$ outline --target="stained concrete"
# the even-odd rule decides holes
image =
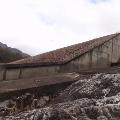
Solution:
[[[7,70],[6,71],[6,80],[12,79],[11,80],[19,79],[20,71],[20,69],[9,69]]]
[[[85,70],[95,68],[102,68],[111,67],[109,66],[113,63],[117,63],[119,61],[120,57],[120,34],[112,39],[93,49],[79,56],[78,56],[74,59],[69,62],[62,65],[41,66],[37,65],[39,66],[24,67],[12,68],[12,67],[8,69],[9,68],[4,69],[0,69],[0,80],[10,80],[17,79],[32,78],[47,75],[55,74],[60,72],[64,73],[65,72],[78,72],[82,70]]]
[[[57,88],[61,88],[65,86],[67,87],[67,86],[83,77],[84,77],[84,75],[80,75],[76,73],[60,73],[58,74],[52,75],[40,77],[24,79],[12,80],[1,81],[0,84],[0,100],[5,100],[3,99],[9,98],[14,95],[16,95],[22,93],[23,95],[23,92],[34,92],[34,95],[37,91],[39,94],[43,94],[45,91],[49,93],[50,92],[56,92],[54,91],[59,89]]]
[[[111,63],[117,63],[119,61],[120,55],[120,36],[116,37],[118,38],[113,38],[113,39],[107,42],[106,42],[100,46],[97,47],[82,55],[76,58],[70,62],[66,64],[61,66],[60,69],[61,72],[68,72],[66,71],[74,72],[74,71],[78,72],[82,70],[85,70],[95,68],[103,68],[110,67]]]

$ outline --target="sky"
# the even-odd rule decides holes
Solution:
[[[0,0],[0,42],[7,44],[7,45],[18,49],[31,55],[35,55],[39,54],[59,48],[67,46],[89,40],[98,37],[118,32],[120,32],[120,0]]]

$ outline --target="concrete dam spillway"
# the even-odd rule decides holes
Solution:
[[[34,120],[37,120],[41,115],[41,120],[43,120],[43,115],[44,117],[46,112],[46,120],[49,118],[55,120],[53,119],[59,118],[59,120],[63,120],[67,117],[72,120],[80,118],[84,120],[89,119],[95,120],[108,119],[119,118],[118,114],[113,110],[111,112],[112,108],[116,109],[115,105],[119,103],[119,79],[120,69],[119,65],[120,55],[120,33],[109,35],[98,38],[85,42],[66,47],[38,55],[36,56],[30,57],[9,63],[1,65],[0,68],[0,101],[4,103],[4,100],[16,99],[21,98],[19,99],[27,98],[25,93],[29,93],[34,96],[34,101],[36,98],[38,102],[44,101],[49,95],[49,102],[43,106],[38,111],[34,109],[29,112],[24,113],[23,106],[22,107],[22,113],[18,116],[13,112],[15,115],[11,114],[13,120],[19,117],[19,120],[27,118],[28,120],[31,115],[33,115]],[[91,113],[92,109],[97,115]],[[114,107],[109,106],[111,103]],[[84,109],[79,109],[81,107]],[[4,111],[6,109],[1,109]],[[76,107],[72,106],[75,105]]]

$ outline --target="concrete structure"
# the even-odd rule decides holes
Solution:
[[[36,78],[29,78],[16,80],[0,81],[0,101],[2,100],[9,99],[14,96],[17,96],[22,95],[27,92],[28,93],[30,93],[42,95],[45,93],[50,94],[56,93],[59,89],[59,91],[66,88],[68,86],[74,82],[81,79],[82,78],[84,78],[84,75],[80,75],[75,73],[59,73],[61,74],[57,74],[52,76],[47,77],[49,76],[40,77]]]
[[[1,66],[0,73],[0,80],[12,80],[17,79],[32,78],[41,76],[46,75],[50,75],[55,74],[60,72],[64,73],[65,72],[79,72],[82,70],[86,70],[94,68],[104,68],[109,67],[112,65],[110,64],[118,63],[120,58],[120,33],[116,33],[118,34],[114,34],[102,37],[96,39],[81,43],[66,47],[42,54],[17,61],[4,65]]]

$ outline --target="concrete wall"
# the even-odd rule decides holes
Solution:
[[[59,69],[59,66],[54,66],[48,67],[44,66],[46,67],[42,67],[28,68],[23,68],[21,74],[21,76],[19,77],[24,78],[28,78],[41,76],[45,75],[49,75],[57,73]]]
[[[46,66],[44,67],[35,67],[29,68],[31,67],[26,68],[22,68],[10,69],[4,70],[6,69],[1,69],[0,72],[0,80],[14,80],[24,78],[28,78],[37,77],[45,75],[51,75],[57,73],[59,70],[59,66]]]
[[[7,71],[2,67],[0,67],[0,81],[4,80],[5,75],[7,74],[5,72]]]
[[[12,80],[19,79],[20,73],[20,69],[10,69],[6,70],[6,75],[5,80],[7,80],[11,79]]]
[[[113,39],[108,41],[109,42],[106,42],[100,46],[93,49],[77,58],[73,60],[67,64],[66,65],[62,65],[60,69],[61,72],[72,72],[74,71],[79,72],[80,70],[84,70],[94,68],[102,68],[107,67],[111,65],[111,63],[117,63],[119,61],[120,57],[120,34],[118,37],[114,38]]]
[[[120,57],[120,35],[115,38],[106,42],[100,46],[95,48],[84,54],[76,58],[70,62],[66,64],[59,66],[52,66],[34,67],[19,68],[15,69],[8,69],[0,68],[0,80],[12,80],[22,78],[28,78],[37,77],[45,75],[49,75],[54,74],[60,72],[79,72],[80,70],[84,70],[88,69],[95,68],[107,67],[111,65],[111,63],[115,63],[119,61]]]

